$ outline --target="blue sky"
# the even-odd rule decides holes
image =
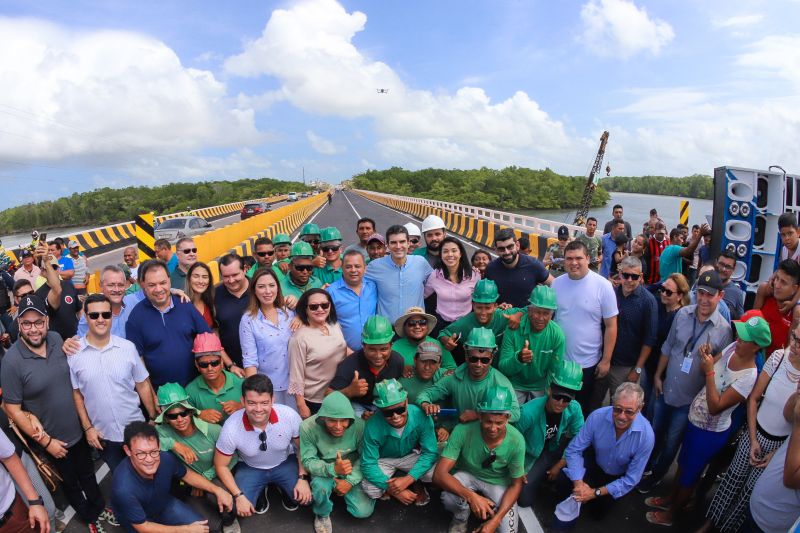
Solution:
[[[0,7],[0,175],[4,188],[0,208],[100,187],[262,176],[285,179],[318,178],[336,183],[366,169],[394,166],[464,168],[522,165],[579,175],[587,172],[603,128],[611,132],[607,156],[616,175],[711,173],[713,167],[726,164],[762,168],[778,163],[791,172],[800,172],[800,35],[793,26],[800,17],[800,1],[706,1],[582,0],[567,2],[521,1],[318,1],[221,3],[206,1],[138,2],[5,0]]]

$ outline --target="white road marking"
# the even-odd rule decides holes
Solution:
[[[301,229],[302,229],[302,225],[308,224],[313,222],[313,221],[323,210],[328,204],[327,205],[327,201],[322,207],[317,210],[314,214],[301,225]],[[299,230],[296,236],[291,239],[291,242],[294,243],[299,237]]]
[[[358,219],[359,219],[363,218],[361,216],[355,208],[352,203],[349,199],[346,194],[343,193],[344,196],[350,206],[356,215]]]
[[[527,533],[543,533],[543,530],[531,507],[518,507],[518,514],[524,526]]]
[[[110,471],[109,467],[104,463],[100,467],[95,474],[96,479],[98,484],[102,483],[101,482]],[[68,525],[76,513],[72,507],[68,505],[64,512],[64,524]]]

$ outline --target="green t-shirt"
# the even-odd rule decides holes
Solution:
[[[449,459],[456,461],[455,470],[465,471],[482,481],[495,485],[508,486],[514,479],[522,477],[526,473],[524,469],[525,446],[524,437],[509,423],[506,427],[506,435],[502,442],[495,449],[496,458],[488,467],[484,467],[484,463],[490,455],[490,451],[482,437],[479,420],[464,424],[459,424],[451,433],[448,442],[441,455]]]
[[[417,345],[405,337],[399,339],[392,344],[392,349],[403,356],[405,366],[414,366],[414,357],[417,349]],[[437,340],[427,336],[422,342],[434,342],[442,349],[442,355],[441,368],[447,370],[455,370],[457,366],[450,352],[446,351]]]
[[[292,296],[299,299],[305,291],[314,288],[322,288],[322,283],[312,275],[309,279],[306,285],[301,287],[296,285],[292,280],[290,275],[287,275],[281,279],[281,289],[283,297]]]
[[[190,403],[199,410],[212,409],[216,410],[222,413],[223,417],[220,423],[224,423],[228,416],[221,408],[221,403],[232,400],[240,403],[242,394],[241,387],[243,379],[228,371],[223,371],[226,378],[225,384],[218,393],[214,393],[204,381],[202,376],[198,376],[191,381],[185,388],[188,395]]]
[[[500,351],[498,368],[510,381],[516,391],[542,391],[547,387],[551,374],[558,369],[564,357],[565,347],[565,337],[562,330],[554,320],[550,320],[543,330],[539,332],[533,332],[529,318],[524,316],[518,329],[507,331]],[[529,348],[533,353],[533,360],[529,363],[522,363],[518,358],[519,353],[524,347],[525,340],[529,342]]]
[[[682,273],[682,257],[679,255],[682,247],[678,245],[668,245],[661,253],[659,257],[659,272],[662,281],[674,273]]]
[[[498,348],[502,343],[503,337],[507,329],[508,321],[503,315],[506,314],[510,315],[525,309],[513,308],[504,311],[498,308],[494,312],[490,320],[489,324],[483,325],[479,324],[474,312],[471,312],[442,329],[438,336],[443,337],[452,337],[453,334],[461,334],[459,344],[463,345],[472,330],[479,327],[487,327],[492,330],[495,335]]]
[[[319,280],[322,285],[327,284],[331,284],[337,280],[342,278],[342,265],[337,270],[328,265],[321,268],[315,268],[313,272],[313,277]]]
[[[408,378],[400,378],[399,381],[408,394],[408,402],[411,404],[416,404],[418,395],[424,390],[432,386],[444,376],[444,370],[440,368],[436,371],[431,379],[427,381],[423,381],[415,374]]]
[[[195,430],[191,436],[187,437],[181,437],[180,441],[191,448],[195,453],[197,457],[197,461],[189,465],[192,469],[202,474],[210,470],[214,470],[213,462],[215,450],[216,439],[213,439],[210,432],[208,437],[198,430]],[[220,430],[216,429],[217,439]]]

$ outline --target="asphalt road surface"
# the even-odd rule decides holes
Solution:
[[[369,519],[354,519],[346,513],[343,500],[335,498],[332,521],[336,533],[377,533],[412,530],[421,533],[447,532],[451,515],[444,510],[440,502],[440,490],[431,488],[431,504],[423,508],[405,507],[393,500],[377,502],[374,514]],[[395,211],[351,192],[340,192],[335,195],[331,207],[326,204],[309,219],[321,227],[336,226],[342,232],[346,245],[358,240],[355,232],[356,222],[361,216],[376,219],[377,230],[383,233],[391,224],[411,222],[421,223],[409,215]],[[573,531],[584,533],[604,533],[608,531],[647,532],[666,531],[670,529],[649,524],[645,518],[646,508],[643,503],[645,497],[634,491],[617,503],[612,513],[600,522],[582,516]],[[271,487],[269,495],[271,506],[266,514],[241,520],[242,532],[272,531],[287,532],[313,532],[313,513],[308,509],[302,508],[294,512],[283,510],[279,494]],[[559,500],[549,486],[543,486],[533,510],[520,509],[521,530],[529,533],[550,532],[554,508]],[[707,503],[699,501],[692,510],[681,513],[672,530],[682,532],[694,530],[701,524]],[[108,496],[110,489],[110,478],[107,467],[98,461],[98,475],[103,493]],[[87,530],[79,519],[69,521],[66,533],[76,533]],[[665,481],[650,494],[663,496],[670,485]],[[232,222],[233,216],[216,222],[224,224]],[[105,530],[116,533],[122,529],[107,526]],[[478,247],[468,242],[469,255]],[[69,508],[66,515],[71,518],[74,514]],[[121,250],[116,252],[121,262]],[[109,263],[117,260],[107,259]]]

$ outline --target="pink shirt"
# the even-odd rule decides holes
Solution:
[[[34,289],[36,288],[36,279],[40,276],[41,272],[40,268],[36,265],[32,265],[32,269],[30,273],[22,266],[15,271],[14,276],[14,280],[17,281],[21,279],[25,279],[30,282]]]
[[[442,270],[436,269],[426,280],[423,296],[427,297],[435,292],[437,296],[437,304],[436,313],[447,322],[452,322],[464,316],[472,311],[472,294],[476,284],[481,279],[479,271],[473,267],[471,277],[463,279],[460,283],[456,284],[446,278]]]

